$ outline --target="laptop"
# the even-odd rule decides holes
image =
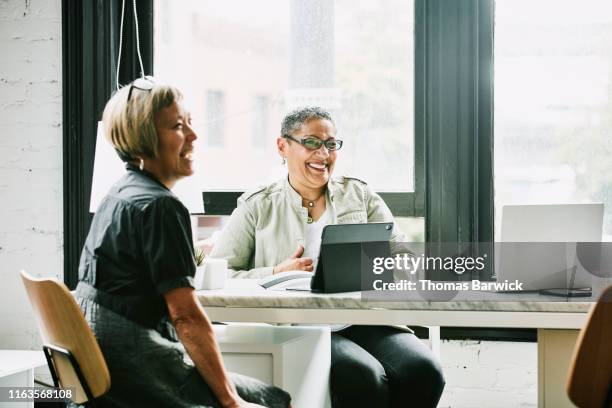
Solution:
[[[602,238],[603,212],[604,208],[602,202],[582,204],[507,205],[502,208],[501,235],[501,243],[497,244],[496,253],[496,272],[498,281],[506,280],[524,282],[523,289],[529,291],[548,289],[567,289],[586,288],[591,286],[590,274],[578,269],[575,248],[575,242],[600,242]]]
[[[267,289],[309,291],[320,293],[332,293],[361,291],[363,287],[372,287],[370,280],[379,279],[392,281],[392,271],[387,271],[381,275],[375,275],[371,272],[374,258],[379,257],[390,257],[389,241],[393,227],[392,221],[385,223],[347,224],[328,225],[323,228],[321,246],[318,263],[314,274],[299,271],[283,272],[260,281],[260,285]]]

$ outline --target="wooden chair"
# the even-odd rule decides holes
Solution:
[[[21,276],[33,308],[36,319],[43,342],[43,348],[52,377],[56,387],[73,388],[74,392],[72,399],[76,404],[82,404],[87,402],[89,406],[95,406],[94,399],[106,393],[110,387],[110,374],[104,358],[97,342],[81,311],[74,298],[65,285],[54,279],[49,278],[43,279],[34,278],[22,271]]]
[[[599,300],[590,310],[586,326],[580,331],[574,351],[573,358],[570,364],[566,386],[567,393],[571,401],[580,408],[603,407],[612,407],[612,306],[612,285],[602,292]]]

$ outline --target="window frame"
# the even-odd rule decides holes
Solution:
[[[458,251],[471,242],[493,242],[494,213],[493,204],[493,65],[493,20],[494,0],[459,0],[451,5],[443,0],[415,0],[414,99],[414,192],[395,192],[377,191],[395,216],[404,217],[425,217],[425,242],[458,242]],[[206,190],[202,192],[206,216],[230,215],[236,206],[236,199],[245,191],[233,190]],[[472,52],[447,56],[444,46],[451,42]],[[449,157],[456,157],[456,165],[452,171],[446,171],[440,162]],[[456,111],[455,122],[445,120],[444,114],[449,111]],[[453,98],[447,98],[437,84],[444,84],[444,89],[453,91]],[[449,146],[445,142],[448,135],[455,135],[455,143]],[[441,203],[457,203],[453,208],[442,207]],[[464,274],[461,279],[469,280],[476,277]],[[448,186],[455,186],[449,192]]]
[[[471,242],[493,242],[493,20],[494,0],[415,0],[415,64],[414,193],[379,192],[395,216],[425,217],[425,240],[429,243],[456,242],[460,245]],[[114,77],[117,55],[121,0],[97,0],[85,2],[78,0],[62,0],[64,164],[64,281],[73,289],[77,284],[80,253],[90,225],[89,201],[96,136],[96,123],[106,102],[114,90]],[[146,71],[153,74],[153,0],[137,0],[140,28],[140,42]],[[124,39],[120,80],[125,84],[139,74],[130,6],[126,7]],[[241,191],[203,191],[206,214],[229,215],[234,208]]]
[[[425,217],[427,242],[491,242],[493,238],[493,187],[492,180],[493,118],[492,99],[493,0],[459,0],[450,4],[443,0],[415,0],[415,66],[414,193],[379,192],[395,216]],[[119,2],[63,0],[64,136],[64,167],[65,273],[69,282],[77,282],[72,278],[91,219],[88,209],[95,144],[95,126],[104,105],[114,88],[114,74],[118,44]],[[137,0],[144,65],[149,73],[153,71],[153,0]],[[236,206],[236,199],[243,191],[202,191],[207,215],[229,215]],[[133,42],[134,34],[132,25],[128,23],[125,28],[125,49],[120,76],[124,83],[138,74]],[[460,64],[438,62],[445,52],[443,39],[472,52],[454,56]],[[455,97],[448,106],[439,88],[440,83],[455,91]],[[459,165],[451,171],[444,171],[441,160],[453,156]],[[453,124],[445,120],[442,107],[454,113],[463,108]],[[454,135],[459,144],[450,146],[445,144],[447,135]],[[131,21],[131,10],[127,6],[125,21]],[[450,202],[457,205],[443,209],[441,204]],[[467,186],[467,194],[459,194],[460,189]],[[456,187],[449,193],[448,186]],[[98,69],[92,69],[94,60]]]

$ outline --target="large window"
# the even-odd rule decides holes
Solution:
[[[198,182],[203,190],[221,190],[242,191],[279,178],[286,172],[276,151],[275,139],[279,134],[281,117],[296,106],[319,105],[331,111],[337,121],[339,136],[345,142],[334,172],[364,179],[378,192],[414,192],[414,21],[414,1],[396,0],[373,1],[367,0],[271,0],[183,1],[179,3],[157,0],[155,4],[155,75],[175,82],[185,93],[186,101],[192,111],[201,141],[197,147]]]
[[[206,93],[206,103],[205,107],[206,113],[206,125],[204,129],[206,137],[203,139],[204,145],[211,147],[223,147],[225,138],[225,97],[223,91],[215,90],[208,90]]]
[[[266,135],[272,133],[269,120],[270,114],[270,105],[271,103],[270,98],[264,95],[256,95],[254,98],[254,113],[251,120],[252,124],[251,131],[251,138],[252,146],[256,148],[265,148],[266,146],[267,139]]]
[[[273,146],[282,115],[296,105],[319,104],[331,110],[337,120],[340,136],[347,142],[339,157],[337,172],[363,178],[382,195],[396,214],[428,217],[403,219],[415,232],[411,239],[438,242],[489,241],[492,228],[491,141],[493,0],[463,1],[433,0],[274,0],[180,1],[138,0],[140,42],[146,72],[169,80],[182,88],[200,134],[198,163],[201,188],[206,191],[224,189],[232,192],[208,193],[210,214],[227,214],[240,191],[281,176],[285,171]],[[65,99],[65,281],[76,283],[78,261],[88,224],[88,202],[97,119],[114,85],[119,44],[120,2],[93,3],[67,0],[62,21],[67,34],[62,36],[64,44]],[[139,75],[134,24],[125,25],[120,82],[126,84]],[[200,218],[200,228],[209,234],[219,228],[219,218]],[[126,21],[132,21],[131,8],[126,3]],[[91,61],[103,62],[91,70]]]
[[[498,0],[495,6],[495,184],[498,228],[501,205],[513,203],[542,203],[605,202],[604,238],[612,239],[612,113],[612,2],[605,0]]]

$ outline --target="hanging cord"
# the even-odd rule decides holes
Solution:
[[[120,21],[120,36],[119,45],[118,58],[116,72],[116,90],[120,90],[119,76],[121,60],[122,48],[123,36],[124,14],[125,4],[125,0],[122,0],[121,20]]]
[[[145,79],[144,69],[140,50],[139,31],[138,20],[136,6],[136,0],[132,0],[133,5],[133,9],[135,25],[136,33],[136,39],[137,51],[141,72],[141,77]]]

